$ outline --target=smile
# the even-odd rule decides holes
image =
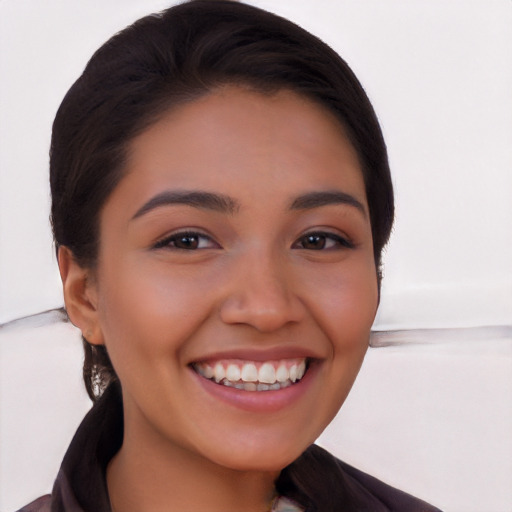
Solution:
[[[306,372],[307,368],[306,358],[296,358],[262,362],[234,360],[224,360],[212,362],[193,363],[192,367],[196,373],[207,379],[220,385],[246,391],[256,392],[261,391],[276,391],[290,386],[300,381]]]

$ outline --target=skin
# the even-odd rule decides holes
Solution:
[[[117,511],[165,511],[172,507],[184,511],[266,511],[278,471],[296,459],[330,422],[346,398],[363,361],[378,300],[376,273],[367,203],[360,163],[339,122],[324,108],[287,90],[266,96],[243,88],[225,87],[194,102],[175,108],[132,142],[125,176],[101,210],[99,261],[94,271],[79,267],[66,247],[59,254],[67,311],[92,344],[105,344],[122,383],[126,432],[122,448],[110,464],[107,476],[112,504]],[[244,351],[257,356],[285,351],[315,358],[307,388],[295,399],[275,410],[257,413],[226,402],[205,391],[190,364],[223,354]],[[160,193],[193,190],[229,196],[234,204],[229,211],[218,211],[204,205],[166,204],[144,209],[145,204]],[[326,201],[291,209],[290,205],[303,194],[328,191],[347,194],[361,205]],[[196,250],[177,248],[169,236],[183,230],[201,233]],[[315,239],[304,238],[313,232],[321,234]]]

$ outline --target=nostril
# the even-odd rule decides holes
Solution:
[[[284,295],[279,297],[273,296],[266,294],[258,297],[249,293],[244,296],[232,296],[225,300],[221,307],[220,314],[222,321],[228,324],[246,324],[251,326],[262,332],[267,332],[276,330],[290,323],[295,323],[300,321],[303,315],[303,308],[302,304],[298,299]]]

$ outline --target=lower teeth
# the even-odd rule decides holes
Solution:
[[[224,379],[218,384],[228,387],[233,387],[237,389],[248,391],[263,391],[278,390],[288,387],[293,383],[289,380],[281,383],[276,381],[274,384],[270,384],[250,382],[234,382]]]

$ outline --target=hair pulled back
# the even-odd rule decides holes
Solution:
[[[241,85],[268,95],[285,88],[307,97],[328,109],[337,116],[356,150],[362,166],[371,223],[376,269],[380,268],[381,252],[389,237],[393,219],[393,193],[385,145],[376,115],[361,85],[346,63],[327,45],[292,22],[257,8],[228,0],[193,0],[139,20],[114,36],[95,52],[82,74],[65,96],[54,120],[50,154],[50,179],[52,198],[51,218],[56,247],[67,246],[81,266],[94,268],[99,245],[99,215],[103,205],[123,176],[123,169],[129,145],[133,138],[159,119],[172,107],[192,101],[226,84]],[[89,345],[85,340],[84,380],[89,394],[95,401],[107,386],[117,378],[105,348]]]

